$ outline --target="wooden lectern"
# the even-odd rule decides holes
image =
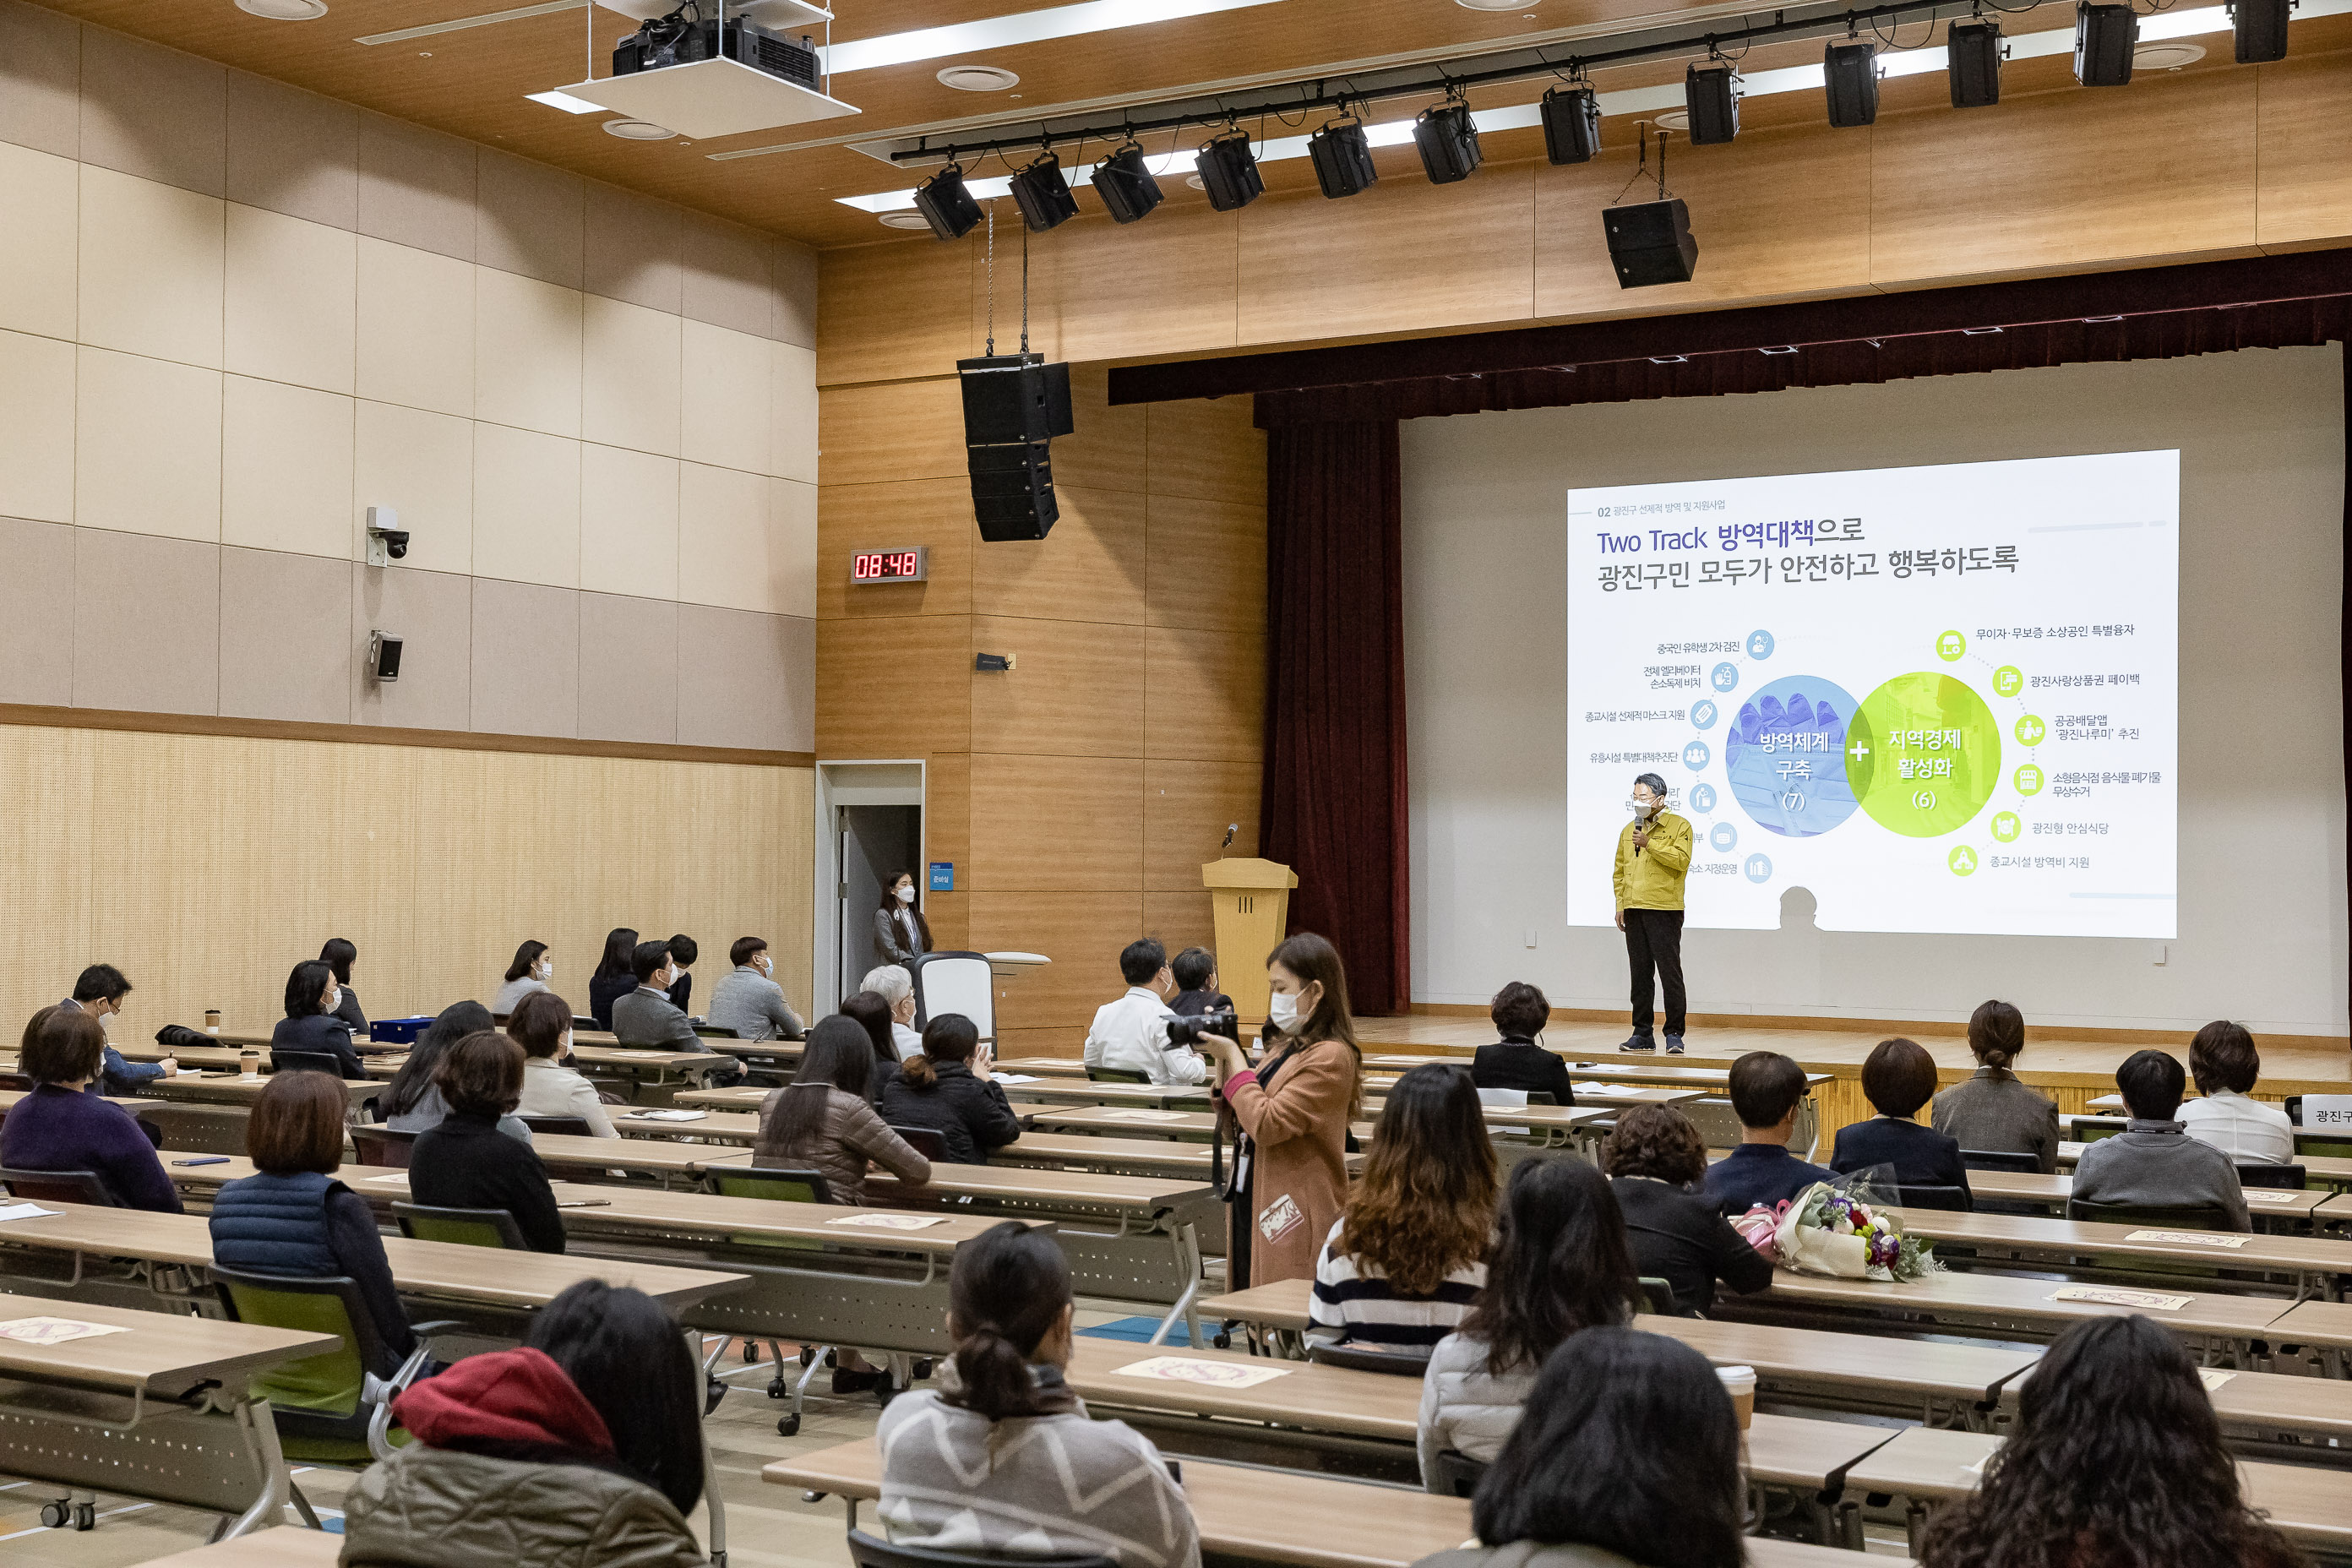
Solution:
[[[1214,860],[1202,866],[1203,883],[1213,895],[1216,947],[1222,988],[1233,998],[1241,1025],[1249,1028],[1264,1023],[1271,995],[1265,972],[1265,958],[1285,937],[1289,890],[1298,885],[1297,876],[1286,866],[1263,858],[1234,858]]]

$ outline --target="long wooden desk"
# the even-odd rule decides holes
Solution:
[[[249,1110],[268,1086],[268,1076],[247,1079],[239,1075],[210,1076],[184,1072],[176,1076],[155,1079],[140,1086],[136,1100],[230,1105]],[[335,1080],[342,1083],[350,1105],[356,1107],[373,1100],[385,1089],[385,1082],[371,1079]]]
[[[66,1304],[27,1295],[0,1296],[0,1322],[50,1316],[117,1331],[47,1345],[0,1340],[0,1471],[58,1489],[50,1505],[87,1529],[96,1490],[234,1516],[225,1528],[235,1537],[273,1522],[293,1494],[273,1423],[249,1394],[254,1373],[329,1351],[341,1342],[331,1335],[89,1303]]]
[[[1970,1189],[1978,1199],[2035,1204],[2062,1214],[2072,1191],[2073,1177],[2063,1173],[2049,1174],[1977,1171],[1969,1173]],[[2311,1218],[2330,1200],[2339,1196],[2332,1188],[2272,1189],[2248,1187],[2242,1191],[2254,1221]]]
[[[1897,1211],[1907,1232],[1979,1249],[1980,1263],[1988,1253],[2049,1261],[2074,1271],[2112,1272],[2115,1258],[2138,1264],[2153,1260],[2228,1269],[2263,1271],[2290,1277],[2298,1293],[2338,1299],[2343,1276],[2352,1273],[2352,1241],[2314,1237],[2183,1231],[2117,1223],[2084,1222],[1910,1208]]]
[[[342,1534],[276,1525],[231,1541],[226,1540],[147,1561],[138,1568],[336,1568],[343,1542]]]
[[[1977,1433],[1908,1427],[1847,1472],[1846,1484],[1858,1491],[1889,1494],[1907,1500],[1912,1548],[1916,1553],[1930,1509],[1968,1496],[1979,1483],[1982,1465],[1998,1448],[2002,1439]],[[2241,1460],[2239,1469],[2246,1502],[2270,1514],[2273,1524],[2304,1545],[2340,1554],[2352,1550],[2352,1487],[2346,1486],[2340,1470],[2294,1465]]]
[[[674,1109],[700,1111],[695,1120],[682,1121],[649,1116],[627,1107],[607,1107],[608,1113],[616,1130],[626,1138],[704,1141],[727,1143],[750,1144],[756,1142],[761,1120],[756,1112],[713,1110],[682,1106]]]
[[[1161,1110],[1144,1107],[1077,1106],[1040,1111],[1026,1117],[1027,1125],[1045,1131],[1095,1131],[1200,1141],[1208,1140],[1214,1128],[1214,1115],[1204,1111]],[[1588,1106],[1562,1107],[1536,1105],[1517,1107],[1486,1106],[1482,1109],[1491,1134],[1508,1138],[1522,1131],[1546,1147],[1563,1146],[1576,1134],[1612,1115],[1608,1110]],[[1360,1142],[1370,1142],[1375,1126],[1368,1120],[1352,1128]]]
[[[1281,1568],[1404,1568],[1424,1557],[1463,1544],[1470,1536],[1470,1500],[1329,1478],[1184,1459],[1183,1487],[1202,1538],[1203,1554],[1213,1559]],[[762,1481],[843,1498],[855,1528],[856,1505],[880,1496],[880,1462],[877,1445],[870,1439],[772,1462],[762,1468]],[[1855,1558],[1836,1549],[1751,1536],[1744,1542],[1750,1568],[1852,1568]],[[1874,1563],[1906,1568],[1898,1560],[1874,1559]]]

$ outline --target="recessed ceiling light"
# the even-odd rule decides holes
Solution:
[[[919,212],[896,211],[880,215],[879,221],[884,226],[904,230],[910,229],[917,230],[925,229],[929,226],[927,221]]]
[[[671,139],[676,133],[668,128],[647,121],[625,118],[604,121],[602,128],[606,133],[624,139],[645,142],[658,142]]]
[[[327,14],[328,6],[322,0],[235,0],[237,8],[248,14],[268,19],[289,21],[300,21],[316,19]]]
[[[1657,129],[1676,132],[1685,132],[1688,130],[1689,117],[1686,110],[1674,110],[1654,116],[1652,122]]]
[[[955,89],[977,92],[1003,91],[1019,84],[1018,75],[1005,68],[985,66],[961,65],[941,68],[935,79],[942,85]]]
[[[1518,11],[1528,0],[1455,0],[1456,4],[1469,9],[1492,12]]]
[[[1198,174],[1186,176],[1183,183],[1190,188],[1196,191],[1205,191],[1205,182]]]
[[[2183,41],[2163,41],[2145,44],[2134,51],[2133,61],[2135,68],[2148,70],[2177,70],[2205,57],[2206,49],[2201,46]]]

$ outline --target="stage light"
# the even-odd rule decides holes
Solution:
[[[1995,105],[2000,100],[2000,67],[2004,47],[1999,23],[1991,18],[1978,17],[1951,23],[1947,35],[1948,73],[1951,106],[1958,110]]]
[[[1095,189],[1114,221],[1122,225],[1138,221],[1154,209],[1164,197],[1140,145],[1131,141],[1117,149],[1092,171],[1091,180]]]
[[[1724,144],[1734,141],[1738,128],[1738,80],[1731,62],[1718,58],[1692,62],[1686,69],[1685,89],[1688,123],[1686,134],[1691,142],[1697,145]]]
[[[966,188],[961,165],[952,162],[916,187],[913,197],[917,208],[937,237],[943,241],[960,238],[981,221],[982,211]]]
[[[1235,126],[1212,139],[1198,150],[1197,170],[1213,208],[1219,211],[1234,211],[1246,205],[1263,193],[1264,185],[1248,134]]]
[[[2138,19],[2130,4],[2080,4],[2077,8],[2077,26],[2074,56],[2074,73],[2081,85],[2103,87],[2127,85],[2131,79],[2134,54],[2138,39]]]
[[[1077,205],[1062,171],[1057,155],[1047,150],[1013,174],[1010,191],[1027,227],[1034,232],[1046,232],[1076,215]]]
[[[1878,76],[1873,44],[1864,41],[1852,40],[1826,45],[1823,68],[1829,124],[1833,128],[1866,127],[1874,122],[1878,105]]]
[[[1378,174],[1361,121],[1350,116],[1329,121],[1308,138],[1308,151],[1322,195],[1334,200],[1357,194],[1377,182]]]
[[[1589,84],[1580,82],[1546,90],[1539,106],[1548,161],[1556,166],[1591,161],[1601,149],[1600,125],[1601,116],[1595,89]]]
[[[1466,178],[1481,165],[1482,154],[1469,104],[1459,98],[1451,98],[1445,102],[1423,110],[1414,121],[1413,135],[1426,174],[1433,184],[1454,183]]]
[[[2237,63],[2272,63],[2285,58],[2289,14],[2292,0],[2230,0],[2226,7],[2231,16]]]
[[[1603,208],[1604,235],[1612,266],[1622,289],[1688,281],[1694,276],[1698,247],[1690,232],[1686,204],[1679,197]]]

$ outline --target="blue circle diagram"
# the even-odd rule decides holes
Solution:
[[[1738,681],[1738,670],[1737,666],[1729,661],[1723,661],[1715,666],[1711,673],[1711,684],[1714,689],[1719,692],[1728,692],[1737,689]]]
[[[1711,813],[1715,808],[1717,798],[1716,791],[1711,784],[1702,782],[1693,786],[1687,798],[1691,809],[1703,813]]]
[[[1759,629],[1750,633],[1746,640],[1746,651],[1748,657],[1758,659],[1766,659],[1771,657],[1776,646],[1774,638],[1769,631]]]
[[[1759,826],[1784,837],[1803,837],[1826,833],[1852,815],[1857,804],[1846,774],[1845,731],[1859,705],[1847,692],[1825,678],[1793,675],[1769,683],[1743,702],[1724,734],[1726,767],[1732,795]]]
[[[1694,703],[1689,711],[1689,721],[1694,728],[1703,731],[1711,729],[1717,721],[1719,715],[1717,705],[1712,700],[1703,699]]]
[[[1769,857],[1759,852],[1748,856],[1744,868],[1745,874],[1751,882],[1759,884],[1769,880],[1772,873],[1772,866]]]
[[[1696,772],[1702,770],[1707,765],[1711,756],[1710,750],[1704,741],[1693,738],[1683,749],[1682,759],[1685,766]]]
[[[1721,822],[1715,825],[1710,831],[1708,840],[1710,847],[1717,852],[1727,852],[1736,847],[1738,837],[1736,826],[1728,822]]]

